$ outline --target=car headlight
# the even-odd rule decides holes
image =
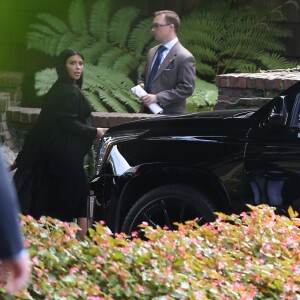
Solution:
[[[143,131],[141,132],[136,132],[124,134],[116,136],[105,135],[102,139],[102,141],[97,160],[95,174],[98,176],[104,164],[107,160],[111,151],[113,146],[118,143],[120,142],[132,140],[145,133],[147,131]]]

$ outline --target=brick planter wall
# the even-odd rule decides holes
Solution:
[[[245,73],[241,74],[234,73],[216,76],[216,84],[219,90],[217,102],[215,109],[223,109],[247,107],[256,108],[261,106],[284,90],[300,80],[300,72],[287,72],[280,71],[276,72],[254,73],[249,74]],[[40,109],[36,108],[24,108],[10,105],[17,105],[20,95],[20,87],[23,77],[20,73],[0,72],[0,136],[2,141],[11,149],[15,152],[19,151],[23,144],[24,138],[28,131],[37,119]],[[155,115],[144,114],[114,113],[92,113],[92,124],[97,127],[109,128],[116,125],[135,120],[152,117],[158,117]]]
[[[15,142],[12,142],[12,137],[10,132],[8,129],[6,119],[6,113],[7,107],[11,106],[15,106],[19,105],[22,97],[21,86],[24,77],[23,73],[19,72],[14,72],[0,71],[0,140],[1,144],[6,144],[9,148],[14,146]]]
[[[20,105],[22,96],[21,85],[23,81],[24,74],[20,72],[16,72],[0,71],[0,93],[4,93],[8,95],[9,96],[7,100],[7,106],[16,106]]]
[[[24,138],[33,125],[36,121],[41,109],[37,108],[8,107],[6,111],[6,120],[7,124],[10,134],[10,138],[6,140],[6,145],[15,152],[18,152],[21,148],[24,142]],[[108,128],[124,123],[141,119],[157,117],[157,115],[143,114],[135,113],[108,113],[92,112],[92,125],[96,127]]]
[[[300,72],[287,72],[279,71],[277,72],[251,73],[236,73],[220,75],[216,77],[216,84],[218,88],[218,96],[216,109],[223,109],[239,107],[260,107],[275,96],[292,85],[300,80]]]

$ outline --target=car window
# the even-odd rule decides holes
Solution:
[[[297,124],[294,125],[298,125],[296,126],[300,127],[300,92],[298,95],[297,93],[295,100],[294,109],[297,113],[295,115],[294,119],[297,120]],[[296,123],[295,121],[294,123]]]
[[[286,96],[284,99],[284,104],[287,115],[287,123],[288,121],[290,127],[300,127],[300,92],[299,94]],[[278,107],[279,112],[280,111],[280,107]]]
[[[291,117],[290,124],[291,127],[300,127],[300,93],[299,93],[294,96],[294,99],[290,99],[295,101],[289,101],[290,105],[292,105],[291,110],[290,108],[291,113]]]
[[[286,125],[288,119],[289,113],[289,108],[287,104],[287,100],[285,96],[279,96],[275,98],[274,98],[273,102],[273,106],[272,104],[267,120],[268,118],[268,123],[274,125]]]

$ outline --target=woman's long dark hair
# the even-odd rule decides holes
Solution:
[[[84,61],[84,58],[80,51],[74,48],[67,48],[60,53],[57,60],[56,67],[56,73],[57,71],[58,78],[57,82],[69,83],[73,84],[75,80],[71,78],[67,70],[66,66],[66,62],[70,56],[79,55]],[[83,75],[82,73],[80,77],[75,83],[80,89],[81,89],[83,81]]]

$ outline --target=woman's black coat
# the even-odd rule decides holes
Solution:
[[[83,165],[84,157],[89,151],[98,130],[86,123],[91,113],[90,106],[79,88],[75,85],[56,82],[48,92],[36,124],[26,139],[24,146],[17,158],[17,164],[18,168],[14,176],[15,181],[20,200],[22,214],[29,214],[36,218],[45,215],[60,219],[64,221],[71,221],[75,218],[86,216],[87,210],[86,205],[88,190],[88,185]]]

